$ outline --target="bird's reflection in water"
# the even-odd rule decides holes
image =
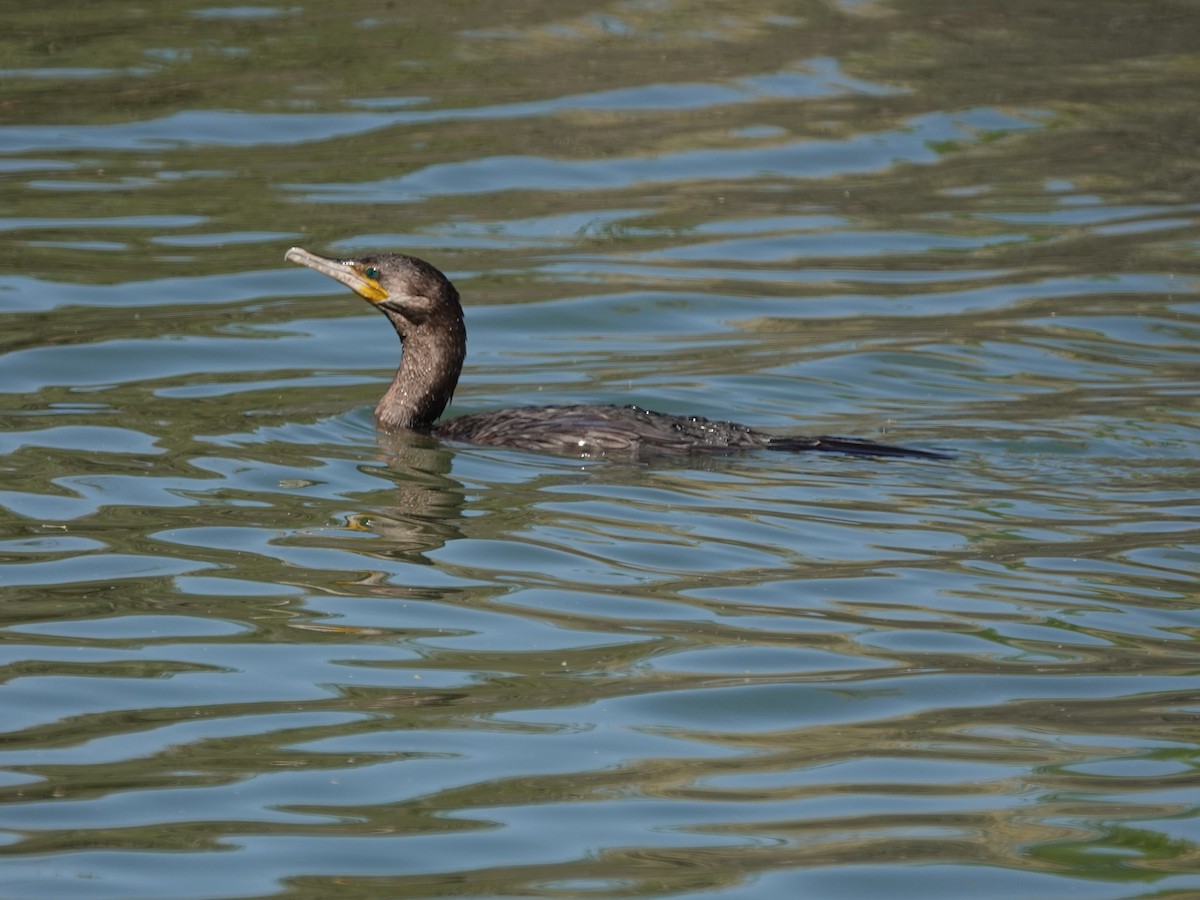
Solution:
[[[413,433],[385,434],[381,432],[378,436],[382,458],[388,464],[383,468],[372,468],[372,473],[393,482],[389,502],[370,511],[352,514],[348,519],[350,529],[374,535],[377,539],[360,549],[365,553],[422,564],[431,564],[428,554],[461,537],[466,488],[450,475],[454,451],[430,437]]]

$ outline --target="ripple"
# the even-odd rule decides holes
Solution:
[[[1195,863],[1195,383],[1197,222],[1193,27],[1165,4],[1151,16],[1073,18],[1069,43],[1049,17],[940,14],[877,1],[810,4],[784,17],[769,5],[628,3],[583,11],[499,4],[383,8],[350,0],[336,9],[282,7],[13,8],[2,149],[8,262],[0,281],[0,701],[0,894],[15,900],[288,897],[951,897],[1200,895]],[[464,296],[471,351],[453,411],[553,402],[631,402],[790,432],[844,434],[954,450],[944,463],[768,453],[637,463],[562,458],[375,432],[371,409],[396,366],[397,341],[384,320],[338,286],[280,261],[292,242],[342,253],[417,251],[450,273]]]

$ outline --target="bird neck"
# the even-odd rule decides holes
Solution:
[[[380,428],[387,431],[411,431],[428,432],[450,402],[460,374],[466,352],[466,336],[461,313],[403,331],[395,321],[402,346],[401,361],[391,384],[375,409],[375,418]]]

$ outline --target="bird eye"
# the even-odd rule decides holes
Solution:
[[[374,280],[378,280],[380,274],[378,269],[375,267],[367,267],[364,274],[365,274],[367,278]]]

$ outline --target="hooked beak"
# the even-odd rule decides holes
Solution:
[[[376,278],[368,277],[362,264],[354,260],[338,260],[323,257],[299,247],[293,247],[286,252],[285,260],[307,267],[327,276],[345,285],[372,304],[377,304],[388,299],[389,293]]]

